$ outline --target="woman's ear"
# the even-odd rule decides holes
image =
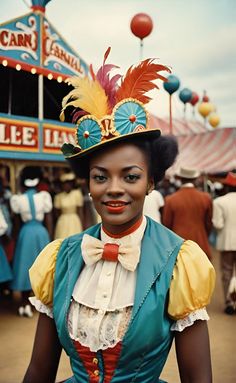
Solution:
[[[154,180],[152,179],[151,178],[148,182],[147,188],[146,195],[150,194],[154,189]]]

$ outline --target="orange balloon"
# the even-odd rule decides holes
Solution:
[[[201,102],[198,107],[198,111],[205,119],[212,111],[212,104],[208,102]]]
[[[211,126],[214,128],[218,126],[220,122],[220,118],[218,114],[214,113],[213,113],[209,116],[208,120]]]

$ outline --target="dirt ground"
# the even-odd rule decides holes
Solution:
[[[30,358],[37,320],[37,313],[32,319],[16,316],[16,301],[14,304],[5,298],[0,301],[0,383],[21,383]],[[219,271],[219,254],[214,251],[214,263],[217,273],[217,283],[213,298],[208,310],[210,316],[209,327],[211,347],[213,374],[213,383],[236,383],[236,361],[235,357],[236,349],[236,315],[230,316],[223,313],[223,299]],[[170,383],[180,383],[176,361],[174,348],[173,346],[162,374],[162,379],[166,380]],[[63,353],[61,359],[57,378],[58,382],[72,375],[67,356]]]

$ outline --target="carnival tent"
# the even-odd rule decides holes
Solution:
[[[169,174],[174,174],[180,166],[183,166],[196,169],[205,174],[213,174],[223,172],[227,172],[236,169],[236,128],[208,128],[200,122],[195,120],[190,121],[184,120],[174,119],[172,131],[178,140],[179,148],[179,154],[176,162],[170,170]],[[170,130],[168,120],[161,119],[151,115],[151,127],[159,126],[162,131],[162,134],[169,134]]]

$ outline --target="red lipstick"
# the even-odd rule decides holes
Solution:
[[[110,200],[103,203],[106,207],[107,211],[112,214],[120,214],[124,211],[128,204],[128,202],[123,201],[119,200],[115,200],[113,201]]]

